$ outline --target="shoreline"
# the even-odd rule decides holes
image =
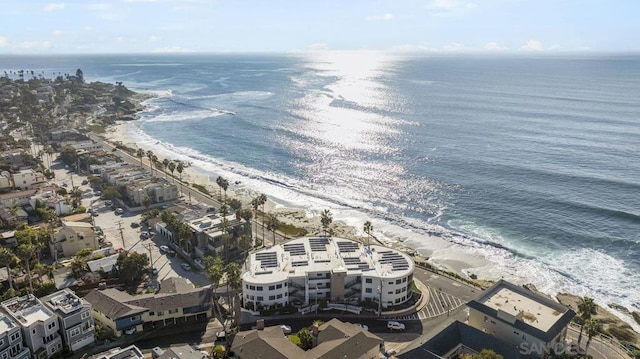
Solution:
[[[438,269],[454,273],[468,280],[472,274],[477,275],[477,283],[487,283],[494,280],[477,273],[481,268],[489,268],[496,265],[485,258],[461,251],[465,245],[446,238],[448,235],[465,237],[457,234],[435,232],[420,236],[424,243],[418,248],[413,248],[405,244],[403,240],[393,240],[394,234],[375,228],[373,234],[382,244],[410,254],[416,254],[416,259],[429,263]],[[306,208],[297,208],[268,195],[268,200],[264,210],[268,214],[273,214],[282,222],[306,229],[312,235],[323,233],[319,212]],[[145,134],[131,121],[119,121],[114,125],[110,126],[108,131],[102,135],[108,140],[114,142],[120,141],[127,146],[154,151],[161,161],[163,158],[176,159],[176,154],[169,148],[160,148],[154,141],[142,141],[134,142],[136,135],[152,137]],[[215,182],[215,177],[205,170],[195,165],[191,164],[185,168],[182,177],[184,182],[201,184],[211,193],[212,197],[217,198],[219,188]],[[331,226],[335,235],[360,241],[366,242],[367,237],[362,228],[358,228],[358,224],[334,219]],[[243,208],[251,208],[250,200],[260,193],[242,184],[238,186],[231,181],[227,192],[227,196],[237,198],[242,202]],[[609,306],[601,305],[603,311],[631,326],[636,331],[639,323],[635,323],[632,317],[616,310],[611,310]],[[568,290],[560,290],[551,295],[558,302],[558,296]],[[530,278],[526,278],[524,284],[530,284]],[[335,219],[335,210],[331,209],[334,214]],[[266,235],[268,241],[270,236]],[[546,295],[550,295],[542,291]]]

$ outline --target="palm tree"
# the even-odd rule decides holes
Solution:
[[[174,183],[175,183],[174,170],[175,172],[176,166],[174,162],[169,162],[167,166],[167,167],[171,173],[171,175],[173,178]]]
[[[149,150],[147,150],[146,153],[146,155],[149,161],[149,165],[152,169],[152,159],[154,156],[154,155],[153,151]]]
[[[155,172],[157,175],[157,168],[159,161],[157,156],[155,155],[153,155],[151,159],[152,164],[153,162],[153,167],[155,168]]]
[[[34,257],[35,252],[37,248],[31,243],[23,243],[18,246],[17,251],[18,256],[22,261],[25,265],[26,270],[29,281],[29,285],[30,293],[34,294],[33,293],[33,286],[31,272],[31,261]]]
[[[265,205],[267,201],[267,196],[264,194],[260,194],[259,197],[259,202],[262,207],[262,230],[263,234],[262,238],[264,244],[265,240]]]
[[[74,208],[77,208],[81,201],[82,197],[82,192],[78,186],[74,186],[70,192],[69,193],[72,200],[72,204]]]
[[[321,214],[321,223],[326,237],[328,229],[332,222],[332,214],[330,210],[329,209],[325,209]]]
[[[273,235],[273,244],[276,245],[276,230],[279,228],[280,224],[279,220],[274,216],[270,216],[270,218],[268,224],[268,230],[272,231]]]
[[[146,192],[142,200],[142,203],[145,208],[146,211],[148,211],[150,207],[151,203],[151,198]]]
[[[216,184],[218,185],[219,191],[218,199],[219,201],[221,200],[222,192],[222,181],[225,179],[221,176],[218,176],[216,179]]]
[[[15,262],[17,258],[13,252],[6,248],[0,248],[0,264],[4,265],[6,267],[10,289],[13,290],[13,282],[12,278],[11,265]]]
[[[233,262],[229,262],[226,266],[225,270],[227,278],[227,291],[230,308],[232,308],[234,303],[231,299],[231,292],[229,291],[229,287],[236,291],[242,288],[242,282],[240,269],[237,263]],[[231,313],[235,313],[235,308],[231,309]]]
[[[227,191],[229,184],[228,180],[223,178],[222,179],[220,185],[221,189],[224,190],[224,195],[225,193],[224,199],[224,203],[228,202],[227,201]]]
[[[179,162],[176,168],[177,172],[179,173],[180,183],[180,196],[182,196],[182,178],[181,176],[184,169],[182,162]]]
[[[578,304],[578,313],[581,323],[581,327],[578,340],[578,346],[580,343],[582,338],[583,328],[584,324],[594,315],[597,314],[597,306],[592,298],[588,297],[583,297]]]
[[[256,226],[255,230],[256,234],[256,239],[257,237],[257,226],[258,210],[260,203],[259,196],[254,198],[251,201],[251,205],[254,211],[254,218],[256,218]]]
[[[165,159],[164,158],[162,162],[163,166],[164,170],[165,168],[164,172],[166,173],[166,167],[167,169],[169,162],[170,164],[170,160],[166,158]]]
[[[139,148],[138,148],[136,152],[136,156],[140,159],[140,167],[142,167],[142,159],[145,155],[145,151],[143,149]]]
[[[224,265],[220,257],[206,256],[205,259],[205,269],[207,276],[212,283],[213,291],[213,304],[212,308],[214,317],[215,317],[215,311],[217,302],[216,297],[216,291],[218,287],[224,272]]]
[[[599,320],[595,319],[588,319],[584,325],[586,330],[586,334],[588,338],[585,348],[585,356],[587,356],[588,351],[590,343],[591,343],[592,337],[602,331],[602,324]]]
[[[366,221],[364,224],[364,232],[367,233],[368,237],[368,241],[367,246],[370,246],[370,242],[371,232],[373,230],[373,226],[370,221]]]
[[[225,261],[228,262],[229,242],[231,235],[233,229],[230,223],[227,219],[226,216],[223,215],[222,219],[220,223],[220,230],[225,234],[223,234],[225,249]]]

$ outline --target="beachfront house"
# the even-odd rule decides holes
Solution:
[[[16,324],[17,323],[4,313],[0,312],[0,358],[25,359],[30,359],[30,353],[29,348],[23,345],[23,341],[22,332],[20,326]]]
[[[97,232],[91,223],[81,222],[72,222],[62,221],[62,227],[58,228],[51,234],[50,249],[56,260],[62,257],[70,257],[75,256],[77,252],[85,248],[91,248],[92,250],[96,250],[100,248]]]
[[[565,342],[568,326],[575,314],[572,310],[554,301],[515,284],[500,280],[476,299],[468,302],[469,312],[468,324],[509,344],[520,348],[522,353],[536,357],[542,357],[553,348],[561,347]]]

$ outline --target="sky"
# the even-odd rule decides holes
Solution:
[[[263,52],[286,53],[331,50],[369,50],[442,53],[459,52],[521,53],[534,52],[545,53],[578,51],[601,52],[640,52],[640,0],[322,0],[58,0],[54,1],[26,0],[0,0],[2,15],[0,22],[0,54],[63,54],[192,52],[196,53]]]

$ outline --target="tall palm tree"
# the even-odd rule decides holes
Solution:
[[[12,274],[11,269],[11,265],[15,262],[17,258],[13,252],[6,248],[0,248],[0,264],[4,265],[6,267],[10,289],[14,290],[13,285]]]
[[[216,183],[218,186],[219,192],[218,196],[218,200],[221,201],[222,193],[222,181],[225,179],[221,176],[218,176],[216,179]]]
[[[260,194],[259,198],[259,202],[262,207],[262,234],[263,244],[265,241],[265,205],[267,201],[267,196],[264,194]]]
[[[183,162],[179,162],[177,166],[176,165],[176,170],[179,174],[180,184],[180,196],[182,196],[182,176],[181,178],[184,168],[184,167],[182,163]]]
[[[241,272],[240,268],[237,263],[233,262],[227,264],[225,269],[227,277],[227,293],[230,294],[231,292],[229,289],[229,286],[236,294],[242,287],[242,283]],[[230,295],[229,296],[229,302],[233,309],[230,311],[235,315],[231,316],[235,327],[236,323],[236,314],[239,309],[234,306],[236,301],[231,299]]]
[[[583,297],[578,304],[578,313],[581,323],[581,327],[578,340],[578,345],[580,344],[582,337],[584,324],[590,320],[593,315],[597,314],[597,307],[593,299],[589,297]]]
[[[149,165],[152,169],[152,159],[154,155],[153,151],[149,150],[147,150],[146,153],[146,155],[149,161]]]
[[[176,168],[176,164],[172,161],[168,163],[167,167],[171,173],[173,180],[175,184],[175,181],[174,172]]]
[[[321,214],[321,223],[326,236],[327,236],[327,232],[332,222],[332,214],[330,210],[329,209],[325,209]]]
[[[70,196],[72,200],[72,204],[74,208],[77,208],[80,203],[82,199],[82,192],[78,186],[74,186],[70,192],[69,193]]]
[[[227,190],[229,185],[229,181],[227,179],[223,178],[222,179],[220,185],[221,189],[224,190],[224,203],[228,202],[227,201]]]
[[[18,256],[25,265],[26,270],[29,281],[29,285],[30,293],[34,294],[33,293],[33,286],[31,272],[31,262],[33,259],[35,254],[36,248],[33,244],[29,243],[23,243],[18,246],[17,251]]]
[[[253,209],[254,213],[253,217],[256,218],[255,225],[256,223],[255,233],[256,231],[256,239],[257,237],[257,227],[258,209],[260,205],[259,195],[251,200],[251,205]]]
[[[592,337],[602,331],[602,324],[599,320],[595,319],[588,319],[584,325],[585,326],[586,334],[588,338],[585,348],[585,356],[587,356],[590,343],[591,343]]]
[[[364,232],[367,233],[368,237],[367,246],[370,246],[370,241],[371,233],[373,229],[373,226],[370,221],[366,221],[364,224]]]
[[[157,166],[159,162],[158,157],[155,155],[153,155],[151,161],[153,164],[154,169],[155,167],[155,172],[157,175]]]
[[[166,170],[170,161],[169,159],[165,158],[166,159],[163,159],[162,163],[163,165],[164,171],[166,174]]]
[[[224,272],[224,265],[220,257],[206,256],[205,259],[205,269],[207,276],[212,283],[213,291],[213,305],[212,307],[214,318],[215,316],[217,302],[216,297],[216,291],[218,287]]]
[[[222,219],[220,223],[220,230],[225,234],[223,234],[225,250],[225,262],[228,262],[229,258],[229,242],[231,237],[232,229],[231,223],[227,220],[226,216],[223,215]]]
[[[280,224],[279,220],[274,216],[270,216],[268,224],[268,230],[272,231],[273,235],[273,244],[276,245],[276,230],[279,228]]]
[[[142,159],[145,155],[145,151],[143,149],[139,148],[138,148],[136,152],[136,156],[140,159],[140,167],[142,167]]]

